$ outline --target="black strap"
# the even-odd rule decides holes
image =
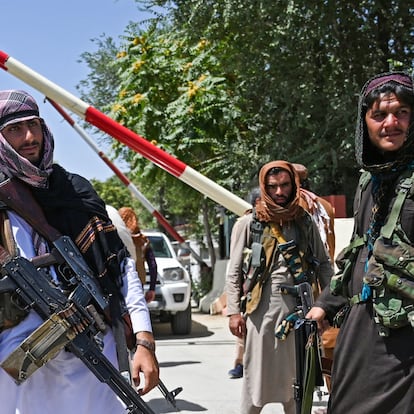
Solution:
[[[414,172],[411,176],[404,179],[400,182],[399,189],[397,196],[393,204],[393,206],[386,223],[381,227],[381,233],[385,238],[390,239],[395,229],[400,216],[401,209],[412,187],[414,179]]]
[[[256,209],[254,208],[253,207],[252,216],[252,220],[250,226],[250,238],[251,243],[255,242],[256,243],[262,243],[262,240],[264,228],[264,223],[258,220],[256,213]]]

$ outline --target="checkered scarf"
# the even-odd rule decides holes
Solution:
[[[15,90],[7,90],[5,91],[0,91],[0,171],[9,177],[16,177],[34,187],[47,188],[48,184],[48,178],[52,171],[54,143],[53,136],[42,118],[39,118],[39,110],[35,101],[30,95],[23,91]],[[39,165],[35,165],[17,153],[7,141],[1,133],[2,128],[12,123],[36,118],[40,119],[43,133],[43,153]]]

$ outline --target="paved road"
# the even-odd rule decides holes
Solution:
[[[161,379],[170,390],[182,385],[183,391],[176,397],[178,409],[183,413],[238,414],[242,379],[229,379],[227,373],[233,364],[235,349],[235,340],[228,330],[228,319],[221,315],[211,315],[204,313],[193,312],[193,319],[192,334],[184,337],[171,336],[170,327],[168,323],[154,323],[154,331],[157,342],[157,355],[160,363]],[[353,224],[353,219],[336,219],[335,223],[336,243],[336,254],[349,242]],[[167,403],[158,389],[155,389],[144,398],[156,413],[168,413],[175,412],[172,406]],[[262,414],[283,414],[283,407],[279,404],[269,404],[263,409]],[[319,409],[326,407],[327,396],[320,398],[315,392],[313,413]],[[218,287],[221,292],[223,275],[218,275]]]
[[[194,312],[193,319],[192,333],[188,336],[180,337],[171,335],[169,323],[154,323],[154,332],[156,339],[161,378],[164,384],[171,390],[181,386],[184,390],[176,396],[177,407],[181,413],[238,414],[242,379],[229,379],[227,373],[232,367],[235,349],[235,341],[228,329],[228,319],[221,315],[212,315]],[[171,413],[175,412],[174,408],[166,401],[157,387],[144,398],[156,413]],[[283,407],[279,404],[268,404],[261,414],[284,414]],[[326,406],[326,396],[321,401],[315,396],[314,408]]]

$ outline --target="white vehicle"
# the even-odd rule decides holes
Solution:
[[[180,335],[190,334],[192,322],[191,313],[191,280],[187,271],[183,266],[178,259],[172,244],[166,235],[160,232],[143,232],[150,240],[157,264],[158,274],[155,295],[155,299],[148,304],[148,308],[152,315],[158,317],[162,321],[170,321],[173,334]],[[144,289],[148,289],[149,275],[147,270],[147,282]]]

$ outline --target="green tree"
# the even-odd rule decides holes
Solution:
[[[99,38],[91,39],[98,49],[93,52],[82,52],[79,62],[85,63],[89,68],[89,73],[87,77],[79,82],[77,89],[80,93],[82,99],[93,104],[97,108],[103,109],[117,98],[117,86],[119,82],[116,69],[113,67],[112,63],[116,58],[119,48],[113,38],[102,36]]]
[[[232,153],[234,143],[241,141],[237,138],[240,113],[231,101],[232,90],[231,79],[224,73],[215,56],[215,49],[205,40],[198,41],[194,44],[188,44],[185,39],[168,36],[166,32],[153,27],[145,32],[128,36],[124,49],[117,52],[117,58],[111,66],[111,72],[117,68],[114,78],[119,80],[118,96],[109,106],[105,105],[114,119],[132,130],[137,131],[165,151],[224,185],[233,178],[233,170],[228,162],[228,153]],[[158,200],[160,211],[167,218],[174,213],[176,218],[185,210],[192,233],[201,216],[205,220],[214,219],[216,213],[213,204],[191,188],[184,189],[181,183],[153,165],[140,155],[128,150],[124,145],[115,144],[116,153],[130,165],[132,177],[143,182],[144,188],[154,191],[153,182],[158,183],[154,195]],[[212,247],[210,232],[207,232],[208,245]],[[204,222],[204,228],[209,228],[208,223]],[[97,62],[88,56],[88,61]],[[213,250],[210,257],[214,257]]]
[[[158,228],[158,224],[152,214],[142,206],[139,200],[132,196],[132,195],[128,188],[120,181],[118,177],[114,176],[104,182],[94,179],[90,180],[94,188],[105,202],[107,204],[112,206],[117,209],[118,209],[124,206],[132,207],[137,214],[140,223],[140,227],[144,229],[153,229]]]
[[[357,177],[353,149],[354,122],[358,92],[363,82],[373,74],[394,68],[411,69],[414,55],[413,36],[413,4],[408,2],[377,0],[353,1],[331,0],[310,1],[296,0],[275,1],[271,0],[233,0],[205,1],[193,0],[161,1],[144,0],[139,2],[149,7],[156,6],[164,7],[172,25],[194,39],[206,38],[213,43],[220,42],[222,46],[218,57],[222,66],[235,75],[239,108],[251,134],[247,136],[251,150],[245,153],[259,165],[276,157],[304,163],[309,167],[316,191],[322,194],[345,193],[351,200]],[[246,171],[245,164],[240,163]]]
[[[182,37],[172,37],[154,28],[143,35],[133,39],[124,54],[122,52],[118,64],[122,77],[120,97],[113,106],[115,118],[131,129],[143,131],[145,136],[164,150],[221,184],[227,186],[227,180],[232,177],[227,155],[236,139],[237,132],[236,121],[240,114],[231,102],[229,80],[216,59],[214,50],[208,42],[202,39],[191,45]],[[148,163],[138,155],[129,153],[127,157],[134,166],[133,172],[137,177],[145,175],[145,171],[152,171],[155,183],[165,182],[163,203],[167,211],[179,213],[177,207],[192,214],[187,219],[194,227],[199,220],[201,211],[204,220],[211,219],[215,215],[214,205],[204,199],[203,195],[190,188],[185,189],[171,177],[165,177],[165,173],[153,168],[148,168]],[[212,246],[210,232],[207,231],[208,245]],[[166,192],[167,187],[173,191]],[[204,228],[208,227],[204,221]]]
[[[358,92],[363,82],[373,74],[394,68],[410,69],[414,58],[413,27],[413,6],[408,2],[378,0],[350,1],[317,0],[310,2],[299,0],[222,0],[218,1],[182,0],[173,1],[135,0],[142,5],[150,8],[162,7],[163,12],[145,27],[139,25],[129,26],[120,46],[102,43],[99,52],[88,56],[93,72],[84,86],[93,88],[98,106],[123,124],[141,134],[163,149],[237,194],[244,196],[257,179],[256,174],[262,164],[273,159],[284,159],[305,164],[310,172],[313,190],[321,194],[345,194],[351,203],[358,174],[353,152],[354,129]],[[215,224],[214,204],[209,202],[203,207],[203,196],[138,155],[117,144],[116,151],[131,166],[131,177],[158,202],[161,211],[177,223],[183,219],[196,223],[204,208],[209,208],[208,220]],[[102,78],[106,86],[99,83]]]

